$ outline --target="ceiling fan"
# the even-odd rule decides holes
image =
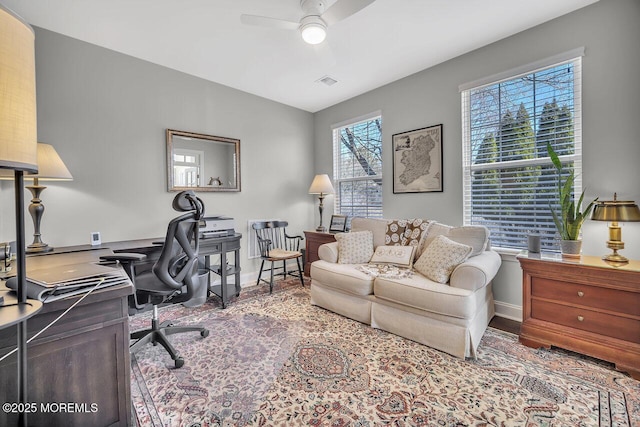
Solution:
[[[298,23],[296,22],[269,17],[241,14],[241,22],[244,24],[291,30],[299,30],[304,41],[310,44],[318,44],[325,40],[327,27],[332,25],[356,13],[376,0],[337,0],[332,6],[325,10],[326,1],[322,0],[300,0],[300,5],[304,14]]]

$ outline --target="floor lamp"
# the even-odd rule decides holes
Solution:
[[[39,311],[42,305],[39,301],[28,300],[26,294],[26,269],[24,215],[24,172],[37,172],[37,133],[36,112],[34,31],[29,25],[12,12],[0,5],[0,169],[14,170],[15,186],[16,254],[17,298],[6,292],[3,296],[3,301],[0,307],[0,328],[17,325],[17,339],[18,393],[19,403],[27,404],[27,359],[26,348],[27,330],[26,319]],[[26,413],[22,412],[18,415],[20,425],[27,426]]]

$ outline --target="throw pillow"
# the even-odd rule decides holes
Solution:
[[[335,237],[338,243],[338,263],[343,264],[357,264],[368,263],[373,254],[373,233],[367,229],[366,231],[362,231],[336,234]]]
[[[469,226],[453,227],[438,223],[432,223],[428,229],[428,233],[425,239],[424,248],[428,247],[435,238],[440,235],[447,236],[450,240],[473,247],[470,256],[475,256],[481,254],[488,246],[489,231],[486,227],[477,225]]]
[[[390,245],[413,246],[417,248],[413,255],[419,256],[418,252],[421,248],[421,243],[426,235],[430,222],[427,220],[417,218],[415,219],[401,219],[389,220],[387,226],[385,238],[385,244]]]
[[[372,256],[369,262],[371,263],[384,264],[394,264],[398,266],[411,267],[412,262],[415,249],[415,246],[389,246],[383,245],[377,247]]]
[[[429,244],[414,265],[414,269],[431,280],[440,283],[447,283],[451,274],[457,265],[465,261],[473,250],[470,246],[455,242],[440,234]]]

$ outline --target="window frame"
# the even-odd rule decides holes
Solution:
[[[573,98],[573,153],[558,156],[563,164],[571,163],[575,171],[575,179],[573,191],[574,195],[582,192],[582,59],[584,55],[584,48],[579,48],[478,80],[460,85],[462,122],[462,157],[463,187],[463,224],[468,225],[477,224],[472,217],[473,190],[472,185],[474,172],[485,170],[504,170],[510,167],[548,166],[552,164],[550,157],[537,157],[530,159],[524,159],[472,164],[472,156],[473,143],[472,138],[471,95],[472,91],[516,80],[522,77],[562,65],[571,63],[574,67],[573,90],[572,94]],[[520,243],[504,247],[495,244],[493,248],[505,253],[516,253],[526,248],[526,235]],[[556,245],[550,247],[547,239],[547,246],[544,250],[558,251]],[[532,221],[532,232],[535,232]]]
[[[379,215],[371,216],[367,215],[368,218],[383,218],[383,173],[384,169],[383,158],[383,143],[382,130],[380,132],[380,158],[381,168],[380,172],[375,175],[361,176],[341,177],[340,164],[343,164],[339,161],[341,144],[340,135],[340,131],[347,127],[353,127],[363,123],[373,121],[377,119],[380,120],[380,127],[382,128],[383,117],[381,111],[375,111],[368,114],[354,118],[332,125],[331,129],[333,149],[333,155],[332,159],[333,163],[333,183],[335,191],[333,210],[333,214],[343,215],[347,215],[349,224],[352,216],[349,212],[341,211],[341,206],[340,193],[341,183],[351,183],[369,180],[378,180],[381,182],[380,187],[380,204],[379,208],[369,204],[362,205],[368,211],[379,209]]]

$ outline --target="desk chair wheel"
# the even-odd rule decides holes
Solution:
[[[184,364],[184,359],[181,357],[179,357],[175,359],[175,368],[181,368]]]
[[[200,332],[201,337],[206,338],[209,334],[209,330],[205,329]]]

